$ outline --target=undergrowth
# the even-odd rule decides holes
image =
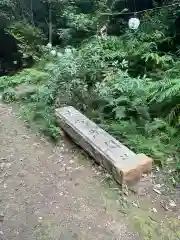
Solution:
[[[180,164],[179,141],[180,133],[179,129],[180,123],[180,90],[180,86],[179,82],[180,74],[180,62],[178,58],[178,45],[176,45],[174,38],[167,27],[165,16],[168,17],[165,11],[156,16],[152,22],[153,15],[146,16],[138,32],[134,32],[128,31],[121,36],[94,36],[85,41],[75,50],[66,50],[58,56],[51,57],[46,54],[42,56],[40,61],[31,69],[26,69],[14,76],[0,78],[0,90],[4,92],[4,100],[18,102],[21,107],[23,117],[30,123],[34,123],[42,132],[56,140],[60,137],[60,131],[54,113],[55,108],[64,105],[73,105],[122,142],[136,152],[142,152],[154,158],[156,163],[160,165],[166,165],[167,159],[172,159],[172,171],[177,177],[179,174]],[[22,94],[19,90],[20,85],[26,94]],[[170,51],[169,42],[173,45],[173,51]],[[34,89],[26,90],[33,85]]]
[[[61,131],[54,115],[54,106],[53,108],[54,97],[53,99],[55,88],[53,91],[51,81],[49,82],[50,76],[47,72],[34,68],[30,69],[26,69],[14,76],[8,77],[0,77],[0,89],[3,94],[3,100],[8,103],[13,102],[17,102],[20,106],[20,111],[23,118],[26,121],[34,128],[38,129],[47,136],[56,141],[60,136]]]

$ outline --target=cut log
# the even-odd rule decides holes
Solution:
[[[118,141],[78,111],[74,108],[70,106],[56,109],[56,115],[61,126],[64,131],[71,137],[73,141],[86,151],[89,155],[93,157],[95,161],[110,172],[113,176],[116,181],[121,184],[126,183],[134,183],[140,179],[143,173],[151,171],[152,167],[152,159],[143,154],[136,154]]]

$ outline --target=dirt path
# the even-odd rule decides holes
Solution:
[[[12,112],[10,107],[0,104],[0,240],[57,240],[78,240],[102,239],[105,240],[136,240],[141,239],[127,229],[125,222],[116,205],[116,200],[108,197],[108,190],[102,188],[99,177],[92,169],[91,165],[87,163],[85,168],[79,160],[83,156],[69,144],[62,141],[55,147],[45,140],[27,130],[23,124]]]

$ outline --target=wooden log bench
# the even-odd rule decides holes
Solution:
[[[132,184],[138,181],[142,176],[142,174],[151,171],[152,167],[152,159],[143,154],[136,154],[118,141],[78,111],[74,107],[68,106],[56,110],[56,115],[61,126],[64,131],[71,137],[73,141],[86,151],[89,155],[93,157],[95,161],[109,171],[113,176],[116,181],[121,184],[126,183]]]

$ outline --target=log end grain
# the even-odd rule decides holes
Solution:
[[[128,167],[129,168],[125,167],[123,168],[121,163],[120,167],[119,164],[113,167],[113,169],[112,173],[115,180],[120,184],[133,184],[141,179],[143,173],[147,173],[151,171],[152,169],[153,159],[149,157],[148,157],[144,154],[138,154],[134,157],[130,158],[130,161],[134,162],[138,162],[137,163],[135,168],[133,164]]]

